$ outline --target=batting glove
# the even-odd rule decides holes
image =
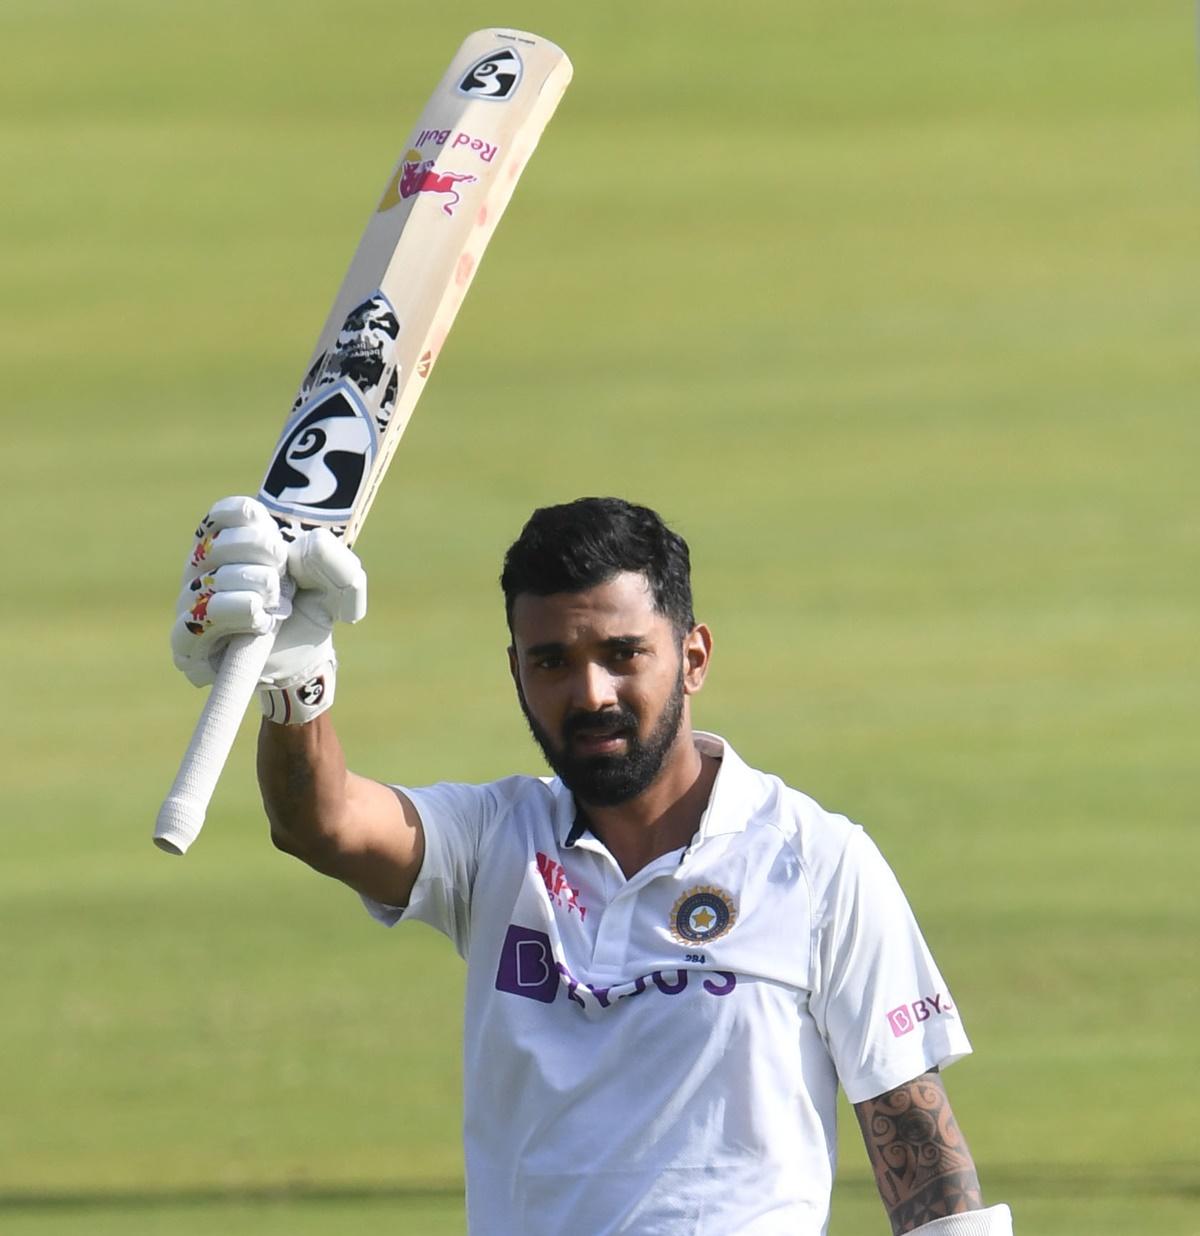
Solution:
[[[278,633],[260,682],[259,700],[265,717],[284,724],[299,724],[313,719],[333,703],[337,664],[331,639],[334,621],[358,622],[366,613],[366,579],[359,558],[325,529],[303,533],[289,546],[265,507],[252,498],[237,497],[220,500],[202,520],[186,564],[171,641],[175,665],[198,687],[213,682],[229,639],[234,635]]]

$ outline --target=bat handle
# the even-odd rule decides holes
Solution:
[[[171,789],[158,813],[154,835],[154,844],[167,853],[182,856],[201,832],[208,806],[264,667],[275,641],[275,633],[260,636],[243,635],[231,639]]]

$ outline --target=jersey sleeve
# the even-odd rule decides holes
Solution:
[[[491,785],[443,783],[416,789],[397,787],[412,801],[421,819],[426,852],[407,907],[387,906],[363,895],[364,906],[375,919],[389,926],[401,921],[423,921],[449,937],[464,956],[469,934],[471,906],[481,838],[498,805],[496,793]]]
[[[815,892],[813,957],[814,979],[810,1008],[827,1044],[842,1085],[852,1104],[880,1095],[935,1067],[948,1065],[972,1050],[946,983],[937,968],[896,877],[873,842],[855,826],[828,884]]]

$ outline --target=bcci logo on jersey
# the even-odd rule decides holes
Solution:
[[[699,886],[685,892],[672,907],[670,929],[675,939],[684,944],[706,944],[725,935],[736,922],[737,912],[731,897],[716,886]]]

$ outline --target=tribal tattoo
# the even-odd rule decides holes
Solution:
[[[854,1105],[881,1197],[891,1221],[894,1236],[900,1236],[937,1218],[982,1208],[983,1203],[977,1174],[969,1149],[953,1115],[943,1084],[935,1074],[928,1073],[885,1094]]]

